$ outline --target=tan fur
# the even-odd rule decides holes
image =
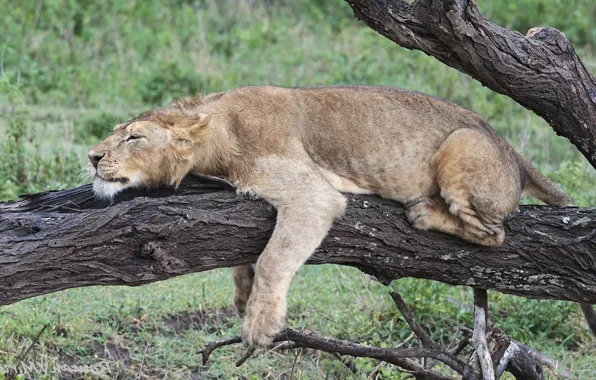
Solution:
[[[153,110],[117,127],[114,133],[90,151],[90,158],[98,161],[97,170],[90,164],[97,194],[110,197],[125,187],[176,184],[189,172],[223,176],[235,183],[242,192],[256,195],[270,202],[278,211],[276,227],[267,246],[256,263],[256,274],[247,266],[234,269],[235,305],[244,314],[243,339],[248,344],[267,345],[285,324],[286,297],[293,275],[325,238],[334,219],[344,214],[345,199],[341,192],[375,193],[406,205],[408,218],[416,228],[437,230],[456,235],[478,244],[497,245],[504,241],[503,220],[515,210],[524,189],[548,203],[563,205],[572,204],[569,196],[525,161],[478,115],[449,102],[418,93],[387,87],[347,87],[321,87],[290,89],[275,87],[246,87],[202,98],[184,99],[169,107]],[[133,134],[144,136],[140,139],[126,140]]]

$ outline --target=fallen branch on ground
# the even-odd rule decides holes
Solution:
[[[482,374],[474,368],[474,359],[466,363],[458,357],[468,343],[468,338],[465,345],[458,344],[455,352],[450,351],[432,340],[423,327],[416,322],[411,312],[398,292],[394,290],[390,294],[405,320],[421,343],[421,347],[395,348],[387,348],[371,347],[349,341],[322,336],[311,333],[305,333],[289,328],[285,330],[275,338],[274,342],[285,342],[293,348],[309,348],[335,354],[376,359],[394,365],[402,371],[410,373],[418,379],[452,380],[456,377],[437,372],[432,369],[437,363],[429,363],[422,365],[410,358],[432,358],[448,367],[462,378],[466,380],[500,378],[505,369],[509,370],[518,379],[539,380],[543,379],[541,367],[529,357],[526,352],[520,349],[506,336],[500,331],[496,334],[492,333],[488,335],[493,343],[495,338],[513,349],[489,352],[487,343],[485,351],[471,353],[473,358],[487,354],[492,369],[492,359],[499,364],[500,371],[496,377],[493,369],[490,375],[486,371],[486,367],[482,368]],[[206,365],[212,352],[221,347],[241,343],[241,338],[238,336],[208,343],[201,352],[203,364]],[[255,348],[249,348],[235,365],[240,366],[255,352]],[[486,331],[475,330],[474,334],[486,333]],[[479,305],[483,304],[481,297],[477,297]],[[474,336],[473,340],[479,340],[478,336]],[[486,314],[480,313],[484,319]],[[487,335],[483,335],[485,343]],[[498,347],[493,344],[493,348]]]
[[[521,342],[511,338],[511,342],[520,349],[526,352],[529,357],[538,363],[548,368],[557,374],[561,378],[574,380],[578,378],[570,372],[566,367],[556,360],[536,350]],[[460,307],[465,310],[472,311],[473,307],[449,296],[445,300]],[[513,347],[510,349],[514,350],[517,348]],[[491,326],[490,320],[488,325]],[[464,332],[468,330],[465,328]],[[471,335],[471,332],[467,332]]]
[[[365,357],[372,358],[387,362],[418,375],[435,376],[433,378],[445,380],[452,380],[452,377],[442,375],[437,372],[431,370],[427,370],[415,361],[407,359],[413,357],[433,357],[439,355],[439,352],[417,348],[405,348],[395,349],[371,347],[344,340],[320,336],[316,334],[308,333],[303,333],[293,329],[288,328],[278,335],[273,342],[281,342],[288,341],[293,343],[294,347],[309,348],[342,355],[348,355],[356,357]],[[212,352],[217,348],[229,345],[241,343],[241,338],[236,336],[207,344],[201,352],[203,360],[203,364],[206,364]],[[245,355],[237,363],[238,366],[244,364]],[[252,354],[252,350],[248,351]]]

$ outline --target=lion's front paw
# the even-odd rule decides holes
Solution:
[[[282,305],[258,303],[249,302],[243,325],[242,339],[245,344],[249,346],[266,346],[271,344],[276,335],[284,329],[285,325],[285,309]]]

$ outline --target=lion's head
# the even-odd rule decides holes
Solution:
[[[152,187],[162,185],[178,185],[184,176],[194,167],[196,158],[194,152],[208,137],[210,115],[206,114],[194,113],[181,102],[172,107],[148,112],[132,120],[116,126],[113,133],[89,151],[88,171],[93,181],[93,190],[98,197],[111,199],[122,190],[132,187]]]

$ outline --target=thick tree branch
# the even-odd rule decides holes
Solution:
[[[564,34],[553,28],[534,30],[526,37],[517,32],[504,29],[484,18],[472,0],[416,0],[411,4],[395,0],[346,0],[353,9],[355,15],[373,29],[403,47],[422,51],[445,64],[471,76],[492,90],[508,96],[545,119],[557,133],[570,139],[596,169],[596,81],[576,54],[575,50]]]
[[[95,200],[88,185],[70,190],[41,194],[20,202],[0,203],[0,304],[8,304],[27,298],[63,289],[93,285],[140,285],[188,273],[255,262],[266,243],[273,227],[275,212],[267,203],[243,198],[230,191],[222,191],[224,185],[188,178],[177,191],[165,189],[124,193],[109,207]],[[401,277],[417,277],[493,290],[534,298],[559,299],[596,304],[596,209],[521,206],[521,212],[506,222],[507,239],[502,246],[490,248],[473,245],[455,237],[432,231],[421,233],[413,229],[405,219],[403,209],[398,203],[373,196],[348,196],[349,205],[346,216],[337,221],[323,244],[309,262],[313,264],[331,263],[355,266],[385,282]]]

